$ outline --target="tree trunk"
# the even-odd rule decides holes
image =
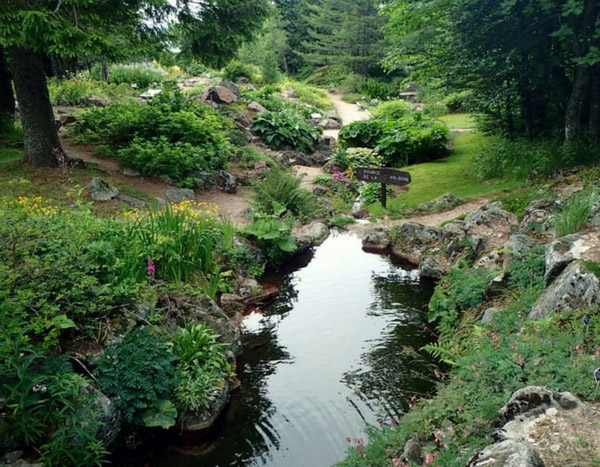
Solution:
[[[102,67],[102,75],[103,79],[106,83],[110,83],[110,69],[107,61],[105,60],[103,60],[101,65]]]
[[[581,122],[584,104],[587,92],[589,81],[589,67],[577,66],[575,77],[565,113],[565,141],[572,141],[577,139],[581,134]]]
[[[43,167],[52,167],[57,165],[57,155],[62,153],[48,91],[41,57],[29,50],[18,47],[11,47],[9,51],[13,74],[13,78],[19,106],[24,135],[24,161],[33,165]]]
[[[13,124],[15,108],[15,101],[12,87],[11,78],[5,58],[3,48],[0,44],[0,130],[6,126],[12,126]]]

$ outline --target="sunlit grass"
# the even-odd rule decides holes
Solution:
[[[405,168],[412,176],[412,182],[408,187],[408,191],[388,201],[388,212],[397,213],[408,208],[415,208],[418,204],[430,201],[446,193],[451,192],[459,198],[465,200],[498,193],[507,190],[514,189],[522,185],[523,181],[502,181],[482,182],[474,173],[472,161],[478,150],[485,141],[486,137],[480,133],[475,132],[458,135],[454,141],[454,151],[450,156],[436,161],[413,165]],[[381,215],[385,213],[380,203],[376,203],[368,209],[376,215]]]
[[[456,114],[449,114],[438,118],[442,121],[451,129],[466,129],[475,128],[476,124],[475,120],[472,114],[466,113],[458,113]]]

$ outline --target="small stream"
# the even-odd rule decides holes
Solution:
[[[171,444],[145,465],[160,466],[246,466],[325,467],[340,461],[349,445],[346,438],[365,438],[365,426],[398,418],[407,410],[411,395],[421,395],[431,389],[431,376],[418,359],[402,351],[406,347],[417,349],[432,339],[425,329],[427,304],[434,284],[420,280],[416,271],[394,263],[389,257],[362,252],[360,239],[350,234],[334,234],[300,265],[278,277],[266,278],[282,289],[279,299],[261,312],[255,312],[246,317],[243,335],[244,351],[239,366],[241,386],[233,395],[229,407],[216,426],[211,439],[194,447]]]

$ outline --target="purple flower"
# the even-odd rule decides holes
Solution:
[[[153,260],[152,259],[148,259],[147,264],[147,275],[153,277],[155,273],[155,265]]]

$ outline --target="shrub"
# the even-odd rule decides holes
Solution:
[[[253,70],[251,66],[242,63],[238,61],[234,60],[227,65],[223,71],[224,78],[231,81],[235,81],[240,78],[244,77],[252,81],[254,76]]]
[[[140,426],[148,426],[150,421],[147,415],[154,414],[157,409],[163,407],[168,410],[168,405],[162,402],[170,400],[175,381],[174,364],[175,358],[165,339],[148,328],[136,330],[129,334],[118,347],[108,351],[99,359],[96,374],[104,393],[112,399],[122,412],[123,418],[126,423]],[[171,425],[175,422],[176,417],[172,416]]]
[[[329,65],[320,67],[312,71],[312,72],[305,80],[306,83],[310,85],[324,87],[331,87],[340,86],[348,76],[352,74],[352,71],[344,65],[337,64],[335,65]]]
[[[231,375],[232,369],[226,358],[226,352],[230,344],[218,342],[219,336],[204,324],[187,324],[184,328],[179,328],[173,342],[173,353],[177,359],[176,370],[176,385],[174,390],[177,403],[182,410],[196,410],[202,408],[208,408],[225,385],[225,378]]]
[[[342,148],[338,148],[333,155],[333,162],[343,170],[352,169],[352,173],[359,167],[381,167],[383,164],[383,159],[384,158],[371,149],[365,148],[350,148],[346,149]]]
[[[0,309],[4,316],[6,326],[24,331],[39,347],[46,348],[56,345],[63,332],[71,328],[85,326],[91,319],[106,316],[132,302],[138,295],[140,287],[139,281],[123,273],[122,259],[128,256],[129,250],[126,240],[126,230],[123,224],[114,220],[97,218],[84,209],[60,210],[37,197],[31,198],[21,197],[16,200],[0,200]]]
[[[394,121],[375,120],[354,122],[340,130],[339,139],[341,147],[364,147],[373,149],[384,158],[384,163],[398,167],[421,161],[438,158],[448,153],[449,131],[445,125],[428,118],[419,113],[410,114],[402,119]]]
[[[268,53],[264,59],[260,67],[261,69],[261,81],[266,84],[274,84],[281,81],[282,75],[279,69],[278,63],[276,58],[273,53]]]
[[[423,113],[428,116],[434,118],[440,117],[449,113],[449,109],[441,102],[429,102],[431,103],[426,103],[423,109]]]
[[[314,127],[307,123],[297,114],[290,111],[286,110],[278,113],[270,112],[264,112],[253,117],[253,130],[268,144],[276,148],[280,148],[287,145],[295,149],[306,152],[310,152],[314,150],[319,140],[323,129]]]
[[[185,99],[179,94],[170,95],[166,93],[147,104],[114,105],[90,110],[83,115],[79,123],[71,131],[77,142],[88,144],[102,145],[118,154],[123,164],[135,168],[147,175],[168,175],[177,183],[184,186],[194,185],[193,174],[199,171],[211,171],[224,168],[227,160],[234,153],[228,134],[233,128],[232,122],[207,106]]]
[[[401,100],[395,100],[381,103],[374,111],[374,118],[385,121],[396,120],[403,118],[412,111],[409,103],[405,101]]]
[[[566,202],[561,212],[555,215],[554,220],[557,238],[579,231],[587,221],[591,214],[593,206],[598,202],[599,198],[597,191],[585,190],[582,192],[574,195]]]
[[[52,103],[56,105],[77,106],[85,104],[87,98],[93,94],[92,87],[89,82],[78,80],[69,80],[63,81],[60,85],[54,80],[50,80],[48,85]]]
[[[319,208],[319,202],[314,194],[300,186],[302,179],[294,176],[291,172],[287,172],[277,168],[274,168],[267,171],[264,180],[257,180],[253,185],[256,195],[256,202],[259,209],[263,212],[269,214],[274,214],[281,206],[285,209],[283,214],[288,214],[306,219],[315,215]]]
[[[371,98],[374,98],[382,100],[387,100],[394,96],[397,91],[395,87],[391,83],[385,82],[379,79],[375,78],[368,78],[365,84],[362,89],[362,92],[366,94]]]
[[[11,438],[30,447],[45,443],[41,448],[43,464],[49,466],[72,466],[89,465],[98,466],[104,464],[108,453],[100,441],[94,436],[99,424],[91,416],[93,400],[83,388],[90,383],[83,377],[74,373],[65,357],[48,357],[36,351],[21,333],[14,334],[2,326],[2,339],[0,343],[0,397],[3,414],[3,430],[8,429]]]
[[[166,78],[167,74],[163,69],[150,64],[132,64],[128,65],[118,65],[111,67],[110,74],[110,79],[112,83],[118,84],[122,84],[122,83],[130,85],[135,84],[138,88],[143,89],[150,87],[150,85],[161,82]]]
[[[463,91],[457,92],[451,94],[444,98],[442,102],[448,110],[453,113],[463,112],[467,112],[472,111],[474,107],[473,102],[473,92],[470,90]]]
[[[294,81],[287,83],[295,92],[298,96],[298,99],[303,103],[314,107],[323,111],[331,109],[332,105],[326,91],[309,85],[304,83]]]

